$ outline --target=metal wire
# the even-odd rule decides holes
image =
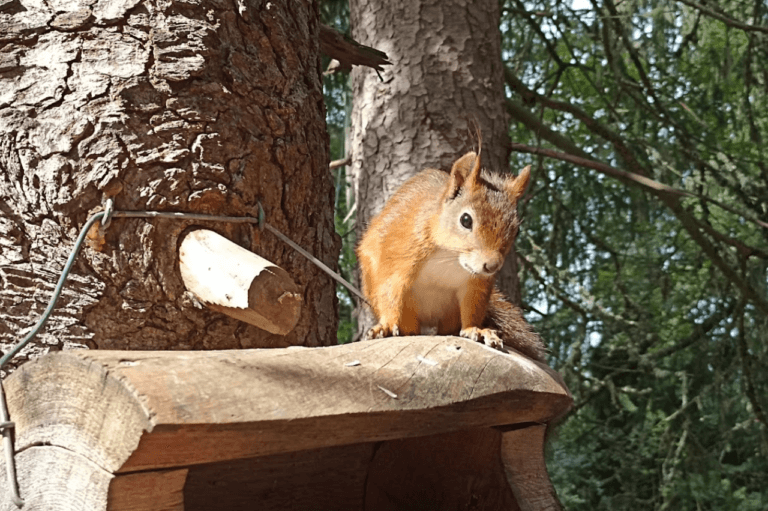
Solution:
[[[100,212],[93,215],[82,228],[73,248],[66,263],[49,302],[45,310],[38,321],[24,339],[17,344],[0,359],[0,369],[33,339],[40,331],[47,321],[62,291],[67,278],[73,264],[85,238],[88,232],[93,225],[104,217],[105,212]]]
[[[263,228],[265,228],[291,247],[304,256],[325,272],[360,298],[363,302],[368,303],[362,293],[357,289],[312,255],[279,231],[267,223],[265,223]]]
[[[4,366],[30,342],[34,339],[44,326],[53,310],[60,295],[73,264],[91,227],[98,221],[102,221],[101,232],[110,224],[112,218],[118,217],[127,218],[160,218],[223,222],[232,223],[248,223],[257,224],[260,229],[266,229],[312,262],[327,274],[367,303],[361,292],[322,262],[271,225],[264,221],[264,213],[260,203],[258,218],[246,217],[220,216],[194,213],[149,211],[112,211],[113,203],[112,199],[107,199],[104,211],[94,214],[86,223],[81,230],[47,306],[41,317],[26,336],[0,359],[0,369]]]
[[[0,379],[0,420],[2,420],[0,427],[2,431],[3,443],[7,480],[11,491],[11,498],[13,502],[19,509],[25,504],[19,493],[14,460],[14,455],[12,434],[11,430],[15,425],[9,418],[2,381]]]
[[[264,221],[264,212],[259,203],[259,217],[234,217],[189,213],[146,211],[116,211],[112,213],[113,217],[169,218],[176,219],[187,219],[209,221],[215,221],[235,223],[253,223],[258,225],[260,229],[266,229],[316,265],[323,271],[339,283],[348,289],[362,300],[367,303],[366,299],[361,292],[322,262],[271,225]]]

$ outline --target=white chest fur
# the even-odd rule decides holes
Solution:
[[[470,275],[460,264],[458,258],[458,253],[446,250],[439,249],[423,264],[413,284],[412,292],[415,302],[416,309],[422,328],[436,327],[440,318],[447,314],[457,314],[460,298],[466,290]]]

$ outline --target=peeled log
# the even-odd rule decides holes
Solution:
[[[186,288],[209,308],[253,325],[275,334],[286,335],[294,328],[299,318],[303,301],[301,291],[285,270],[236,244],[215,232],[208,230],[200,229],[191,232],[184,237],[179,249],[180,272]]]

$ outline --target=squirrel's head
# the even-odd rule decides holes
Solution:
[[[472,274],[482,277],[490,277],[500,270],[518,232],[519,222],[517,214],[517,203],[527,187],[530,176],[530,166],[525,167],[518,176],[505,176],[481,169],[480,155],[470,151],[453,164],[439,219],[437,243],[447,249],[459,252],[459,261],[462,267]]]

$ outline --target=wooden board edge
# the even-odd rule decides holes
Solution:
[[[184,487],[187,479],[188,469],[150,471],[130,474],[116,475],[111,481],[108,488],[107,511],[184,511]]]

